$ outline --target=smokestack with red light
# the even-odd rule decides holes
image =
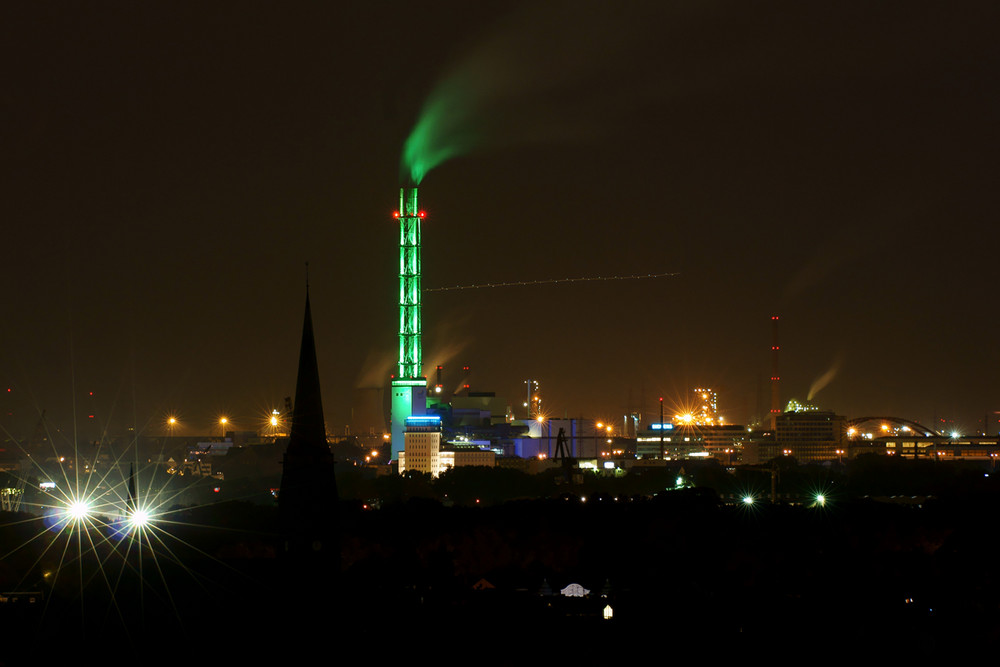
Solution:
[[[422,331],[421,240],[421,224],[426,215],[418,206],[418,188],[411,185],[400,188],[399,205],[393,216],[399,223],[400,235],[399,252],[399,356],[396,375],[392,381],[391,428],[392,460],[398,460],[399,452],[403,450],[405,422],[407,417],[424,414],[426,410],[426,379],[422,374],[422,356],[421,335]]]
[[[779,353],[780,349],[778,328],[779,324],[779,316],[771,316],[772,326],[772,344],[771,348],[772,354],[771,393],[770,426],[772,432],[776,427],[776,419],[780,411],[780,385],[779,362]]]

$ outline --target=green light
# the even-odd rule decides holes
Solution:
[[[399,355],[397,379],[409,379],[421,377],[422,360],[421,339],[421,220],[417,203],[418,192],[416,187],[405,187],[400,189],[399,219],[400,223],[400,258],[399,291],[400,322],[399,329]]]
[[[483,146],[489,137],[482,113],[496,106],[503,82],[508,82],[515,73],[509,70],[508,63],[499,64],[479,57],[452,71],[437,83],[422,107],[420,115],[403,145],[400,164],[400,174],[404,184],[418,186],[428,172],[450,159],[467,154]]]
[[[397,215],[400,224],[399,289],[399,353],[397,371],[392,383],[391,432],[391,457],[396,460],[404,445],[405,420],[414,413],[423,414],[426,401],[426,380],[422,375],[422,350],[421,335],[422,331],[421,240],[421,220],[423,216],[418,207],[418,189],[412,186],[400,188],[400,200]]]
[[[426,385],[426,378],[417,378],[410,380],[394,380],[392,383],[393,386],[410,387],[421,387]]]
[[[401,160],[402,176],[414,185],[419,185],[426,174],[432,169],[451,158],[468,152],[475,145],[473,138],[451,126],[457,119],[453,109],[459,107],[461,92],[437,91],[427,103],[422,111],[421,116],[404,144]],[[450,99],[453,95],[457,99]]]

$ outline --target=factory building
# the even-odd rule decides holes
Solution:
[[[799,411],[788,411],[776,417],[775,440],[773,456],[792,456],[800,462],[836,460],[841,457],[846,445],[846,418],[829,411],[808,409]]]
[[[995,466],[1000,458],[1000,440],[995,436],[986,436],[936,435],[920,437],[912,433],[908,438],[897,435],[887,436],[872,439],[848,440],[848,449],[851,457],[864,453],[874,453],[907,458],[920,458],[941,461],[951,461],[960,460],[985,462]]]
[[[662,445],[664,459],[714,457],[726,465],[731,465],[741,462],[742,453],[750,435],[746,428],[740,425],[677,425],[667,422],[649,424],[650,428],[640,432],[636,440],[636,457],[642,459],[654,459],[661,458],[660,450]]]
[[[503,399],[497,398],[495,392],[476,392],[466,391],[465,395],[457,395],[451,398],[450,402],[451,422],[454,428],[485,428],[508,423],[513,419],[510,407]]]
[[[447,469],[466,466],[479,466],[494,467],[496,462],[495,452],[470,443],[454,443],[444,444],[440,416],[436,415],[414,415],[405,420],[404,450],[399,453],[399,471],[402,475],[408,470],[416,470],[437,477]]]

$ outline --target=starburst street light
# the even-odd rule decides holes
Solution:
[[[265,431],[270,437],[276,437],[282,434],[285,420],[283,418],[281,412],[277,409],[273,409],[263,414],[263,423]]]
[[[151,520],[151,516],[148,510],[140,508],[130,513],[127,520],[129,527],[134,529],[141,528],[149,524]]]
[[[177,494],[158,482],[168,482],[159,466],[151,466],[145,470],[145,479],[140,483],[140,472],[127,465],[128,459],[122,455],[119,465],[109,466],[99,477],[75,479],[65,465],[57,467],[63,476],[56,481],[48,481],[45,471],[39,470],[37,509],[40,531],[32,535],[26,533],[22,545],[13,542],[1,544],[0,557],[8,565],[7,555],[30,545],[41,551],[34,563],[24,560],[28,567],[36,570],[48,589],[79,599],[82,615],[88,621],[116,615],[119,629],[143,622],[142,595],[118,595],[125,590],[170,590],[176,578],[186,572],[200,583],[203,576],[176,559],[173,549],[184,542],[172,531],[186,510],[165,509],[176,502]],[[181,569],[162,567],[167,562],[178,564]],[[107,609],[100,609],[106,600],[111,600]],[[165,414],[160,424],[170,425]],[[27,569],[22,577],[32,576]],[[72,590],[79,584],[78,594]]]
[[[90,503],[81,499],[71,500],[66,509],[66,513],[69,518],[76,522],[80,522],[88,518],[92,509]]]
[[[72,494],[61,499],[52,497],[51,504],[46,505],[44,521],[47,528],[57,533],[68,531],[74,532],[87,530],[94,525],[95,520],[99,523],[100,519],[96,517],[97,505],[93,498]]]

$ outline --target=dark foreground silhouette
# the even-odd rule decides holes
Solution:
[[[143,541],[94,529],[56,536],[31,515],[4,515],[0,534],[6,555],[0,563],[3,590],[41,593],[33,603],[22,600],[1,604],[9,657],[102,650],[180,651],[178,661],[281,658],[290,649],[320,648],[328,654],[390,656],[427,646],[437,661],[458,662],[472,650],[486,664],[510,664],[523,655],[597,655],[668,640],[671,653],[704,656],[780,650],[816,655],[879,648],[900,655],[946,654],[963,646],[996,647],[1000,636],[999,585],[993,564],[1000,552],[991,529],[1000,502],[991,494],[908,503],[832,499],[824,506],[724,504],[713,490],[694,488],[641,499],[567,495],[558,499],[514,501],[489,507],[445,506],[435,500],[415,499],[368,510],[355,501],[340,505],[340,569],[292,567],[280,552],[276,509],[237,501],[178,512]],[[574,583],[589,593],[570,598],[559,592]]]

